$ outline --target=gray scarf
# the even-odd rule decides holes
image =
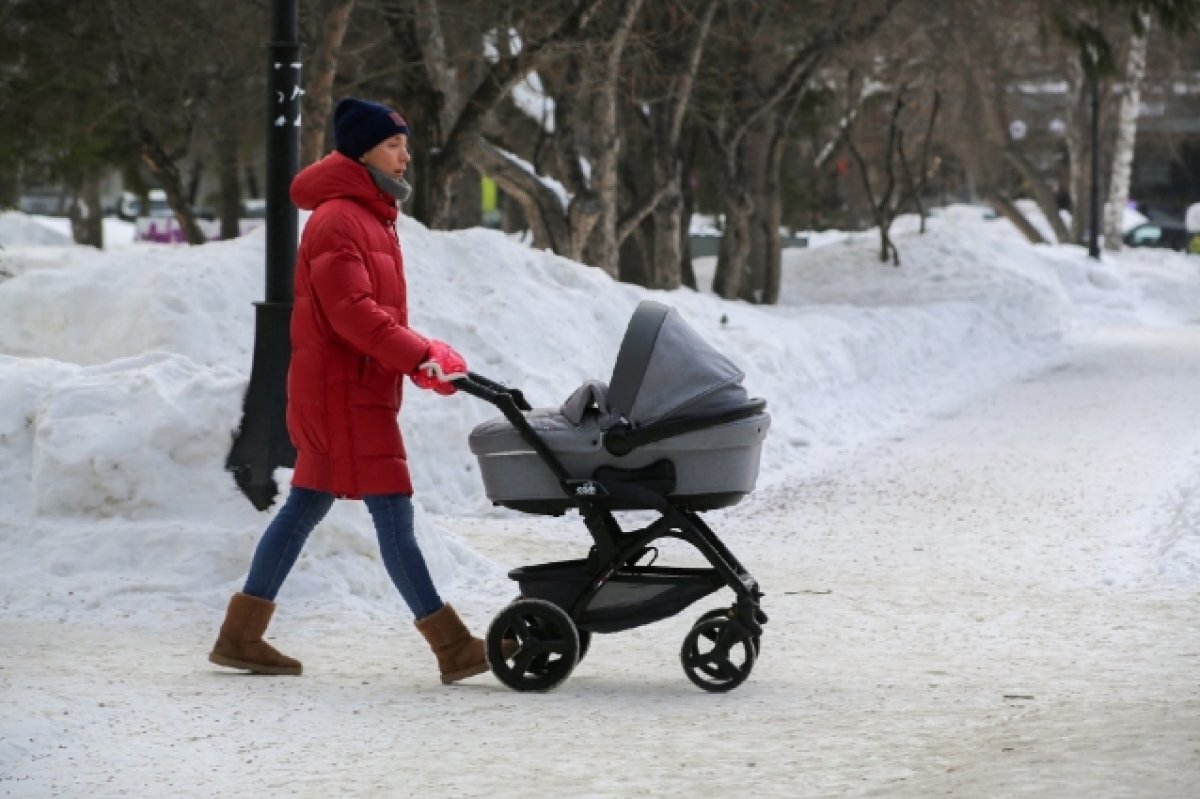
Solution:
[[[411,185],[402,178],[397,178],[370,165],[364,164],[375,184],[381,191],[397,200],[401,204],[408,200],[412,191]]]

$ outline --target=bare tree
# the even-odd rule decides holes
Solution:
[[[437,69],[437,57],[426,59],[428,85],[441,100],[440,111],[441,129],[425,168],[428,197],[425,220],[434,227],[443,227],[448,217],[453,179],[479,154],[484,128],[490,114],[516,85],[546,60],[560,54],[562,50],[589,41],[589,23],[606,4],[606,0],[589,0],[568,9],[562,17],[553,19],[553,27],[544,35],[521,41],[520,49],[510,53],[501,53],[487,66],[481,79],[467,92],[460,94],[450,88],[455,78],[448,72]],[[422,16],[422,24],[427,26],[423,35],[415,37],[424,54],[444,45],[445,37],[439,20],[437,4],[431,4]],[[452,107],[447,101],[461,95],[461,99]]]
[[[652,288],[673,289],[684,283],[683,265],[687,259],[683,191],[683,137],[700,63],[719,4],[718,0],[707,0],[694,4],[681,3],[657,4],[644,14],[645,34],[641,49],[630,70],[638,85],[626,111],[631,123],[625,129],[633,144],[625,149],[624,166],[627,206],[618,225],[617,240],[622,246],[621,278]],[[647,239],[630,248],[623,245],[640,230]]]
[[[91,44],[95,56],[112,65],[118,107],[134,137],[140,158],[160,185],[188,243],[197,245],[206,241],[195,212],[197,182],[204,166],[201,156],[215,146],[228,149],[239,137],[229,131],[241,127],[236,119],[246,108],[230,98],[246,96],[257,79],[253,63],[264,22],[257,5],[210,0],[203,13],[195,13],[194,4],[176,0],[107,0],[101,10],[107,13],[108,35]],[[190,157],[193,162],[190,182],[184,175],[183,167]],[[237,154],[223,149],[220,156],[237,161]]]
[[[322,0],[318,6],[319,24],[312,34],[311,54],[308,59],[306,88],[303,100],[303,108],[300,157],[302,166],[318,160],[325,152],[325,140],[332,109],[332,97],[339,56],[349,27],[356,0]]]
[[[134,0],[106,0],[113,44],[116,49],[116,66],[120,84],[126,96],[127,118],[138,142],[143,160],[158,180],[188,244],[203,244],[205,239],[184,187],[177,156],[170,151],[172,141],[182,141],[193,126],[196,110],[195,87],[184,83],[175,97],[150,97],[145,75],[159,74],[168,67],[158,36],[148,37],[143,26],[149,21],[147,9],[134,6]],[[169,103],[173,107],[169,112],[163,106]]]
[[[1143,13],[1140,19],[1140,26],[1131,33],[1125,61],[1123,87],[1118,103],[1116,140],[1113,154],[1107,208],[1104,223],[1105,248],[1111,251],[1119,251],[1122,243],[1122,225],[1124,208],[1128,200],[1142,84],[1145,73],[1147,43],[1151,21],[1149,13]]]
[[[758,4],[757,12],[724,21],[724,31],[733,47],[719,67],[728,70],[734,83],[724,93],[731,101],[708,107],[710,141],[719,158],[724,200],[724,226],[713,289],[719,296],[761,302],[772,301],[766,290],[778,277],[771,272],[778,265],[778,244],[761,246],[758,251],[769,259],[751,261],[756,192],[765,199],[773,181],[771,150],[777,127],[785,121],[780,118],[808,88],[808,82],[827,56],[848,43],[862,41],[873,35],[896,7],[900,0],[881,0],[863,9],[858,2],[823,4],[807,9],[807,18],[823,20],[802,44],[790,46],[790,57],[781,61],[779,32],[792,32],[798,16],[794,5]],[[759,203],[767,219],[771,219],[770,203]],[[765,231],[765,236],[778,239],[778,229]]]
[[[578,252],[581,260],[598,267],[614,277],[619,277],[618,192],[618,167],[623,137],[618,120],[618,85],[623,54],[636,18],[642,7],[642,0],[623,0],[616,14],[594,74],[595,89],[589,98],[589,107],[583,116],[590,129],[588,148],[563,146],[563,174],[572,176],[567,185],[574,195],[569,213],[573,252]],[[585,175],[577,166],[590,162],[590,175]],[[557,142],[566,144],[569,140],[558,137]]]
[[[1034,199],[1054,234],[1061,241],[1070,240],[1070,234],[1058,211],[1058,199],[1050,183],[1050,176],[1031,158],[1028,135],[1031,127],[1028,115],[1036,99],[1054,96],[1053,70],[1041,56],[1036,19],[1030,18],[1028,8],[1003,4],[996,0],[969,0],[954,9],[961,14],[951,32],[951,39],[957,54],[957,64],[968,80],[965,90],[974,94],[980,111],[977,118],[980,142],[967,142],[967,146],[984,146],[991,152],[982,158],[1000,161],[1017,176],[1023,193]],[[1007,197],[1006,185],[984,188],[984,194],[1003,203]],[[1009,203],[997,212],[1018,215],[1023,213],[1014,205]],[[984,19],[993,19],[995,23],[986,27],[978,23]],[[1023,230],[1034,230],[1034,225],[1019,224]],[[1004,176],[993,173],[997,180]]]
[[[874,220],[879,231],[881,244],[880,261],[887,262],[890,258],[894,266],[901,266],[900,254],[890,236],[890,229],[898,213],[908,206],[920,213],[924,223],[924,211],[920,198],[925,182],[925,164],[940,104],[940,96],[935,90],[925,122],[924,140],[920,146],[922,152],[920,178],[915,175],[905,143],[907,131],[919,126],[921,119],[905,119],[914,115],[905,113],[909,105],[909,87],[904,83],[892,90],[892,102],[887,118],[886,137],[873,169],[864,157],[852,134],[845,137],[845,144],[857,164]]]

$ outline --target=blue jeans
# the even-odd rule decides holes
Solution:
[[[435,587],[415,537],[411,499],[402,493],[364,497],[375,526],[383,562],[392,581],[416,618],[421,619],[440,609],[444,604]],[[257,546],[243,592],[263,599],[274,600],[313,529],[326,516],[336,498],[332,494],[294,486],[279,511],[266,529]]]

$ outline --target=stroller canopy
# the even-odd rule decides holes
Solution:
[[[692,418],[713,415],[745,406],[749,398],[742,384],[743,372],[696,333],[682,318],[676,309],[653,301],[642,301],[634,312],[620,347],[608,389],[608,407],[638,426],[672,418]]]

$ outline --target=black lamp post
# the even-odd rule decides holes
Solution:
[[[1099,134],[1100,94],[1098,68],[1093,65],[1090,71],[1091,109],[1091,175],[1090,198],[1090,225],[1088,247],[1089,257],[1100,260],[1099,233],[1101,221],[1100,180],[1100,138]]]
[[[297,213],[289,198],[289,186],[299,167],[300,115],[301,84],[299,47],[298,0],[272,0],[269,52],[266,200],[266,268],[265,301],[256,303],[256,325],[251,376],[244,400],[242,421],[226,463],[240,489],[260,511],[270,507],[278,491],[273,476],[275,468],[294,466],[295,452],[288,435],[285,422],[287,372],[290,356],[289,328],[292,305],[292,287],[298,226]]]

